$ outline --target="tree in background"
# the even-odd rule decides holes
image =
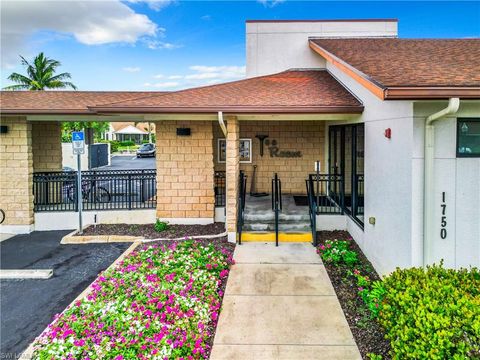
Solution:
[[[74,131],[78,131],[90,128],[92,128],[94,132],[94,141],[100,141],[101,137],[104,132],[108,131],[110,122],[62,122],[62,142],[71,142],[71,133]]]
[[[18,84],[14,85],[11,85],[4,88],[4,90],[34,90],[57,89],[71,88],[75,90],[77,89],[73,83],[64,80],[71,78],[71,74],[66,72],[55,75],[57,69],[61,64],[59,61],[46,57],[42,51],[40,54],[35,57],[31,65],[23,56],[20,56],[22,65],[26,67],[27,75],[23,75],[15,72],[8,77],[9,80]]]

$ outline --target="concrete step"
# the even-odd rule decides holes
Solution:
[[[273,222],[275,218],[275,215],[273,211],[268,211],[260,213],[257,212],[253,213],[245,212],[244,217],[245,222]],[[309,222],[309,213],[307,212],[299,214],[292,214],[279,212],[279,221],[304,221]]]
[[[285,232],[309,232],[311,228],[309,222],[300,221],[298,222],[285,222],[281,221],[283,222],[279,222],[279,230]],[[243,231],[275,231],[275,222],[249,222],[244,222]]]
[[[247,231],[242,233],[242,242],[275,242],[275,232],[269,231]],[[312,234],[309,230],[308,232],[279,232],[279,242],[312,242]]]

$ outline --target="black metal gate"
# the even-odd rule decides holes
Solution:
[[[90,145],[89,146],[89,168],[91,169],[99,167],[108,165],[108,144],[92,144]]]

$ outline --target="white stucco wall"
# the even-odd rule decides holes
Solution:
[[[246,72],[247,78],[280,72],[292,68],[325,68],[325,61],[310,49],[308,43],[308,37],[382,37],[386,36],[393,37],[397,36],[397,22],[387,21],[326,21],[304,22],[300,21],[284,22],[246,22]]]
[[[460,107],[455,117],[449,117],[435,122],[435,151],[434,172],[435,182],[434,187],[435,211],[434,216],[433,245],[429,256],[432,262],[438,262],[443,259],[446,267],[456,268],[474,266],[480,266],[480,158],[456,158],[456,131],[457,117],[473,117],[480,118],[480,101],[461,101]],[[417,102],[414,107],[414,128],[413,189],[413,206],[414,226],[411,234],[416,238],[423,238],[423,174],[424,152],[424,127],[425,117],[447,106],[447,101],[440,102]],[[442,191],[446,196],[446,224],[447,236],[444,240],[440,236]]]
[[[408,267],[413,265],[412,252],[412,167],[413,145],[413,103],[409,101],[382,101],[358,83],[329,63],[326,68],[364,103],[365,108],[363,113],[356,122],[365,122],[365,162],[364,166],[365,182],[365,223],[363,232],[352,220],[347,219],[347,228],[379,273],[384,274],[391,272],[397,267]],[[385,137],[384,132],[389,127],[392,132],[391,140]],[[376,225],[371,225],[367,222],[369,217],[376,217]]]
[[[77,170],[77,155],[73,155],[72,143],[62,143],[62,167],[69,167]],[[84,171],[89,170],[89,164],[88,145],[86,145],[84,154],[81,155],[81,170]]]

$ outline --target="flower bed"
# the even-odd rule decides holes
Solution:
[[[359,293],[362,289],[353,273],[355,270],[367,277],[368,281],[381,280],[370,263],[353,240],[347,231],[322,231],[317,233],[319,243],[318,250],[334,288],[363,359],[368,359],[368,354],[379,354],[385,359],[389,359],[390,343],[385,338],[385,333],[382,327],[372,317],[369,309],[362,299]]]
[[[91,286],[89,294],[59,315],[36,340],[34,346],[34,359],[155,359],[176,358],[193,359],[208,358],[220,309],[225,284],[232,262],[233,246],[220,239],[214,243],[191,241],[163,244],[156,243],[138,248],[115,267],[101,274]]]
[[[363,358],[380,359],[480,359],[480,271],[474,268],[457,270],[445,269],[440,265],[424,268],[398,269],[381,281],[359,248],[346,232],[324,232],[320,234],[321,242],[318,251],[326,267]]]

